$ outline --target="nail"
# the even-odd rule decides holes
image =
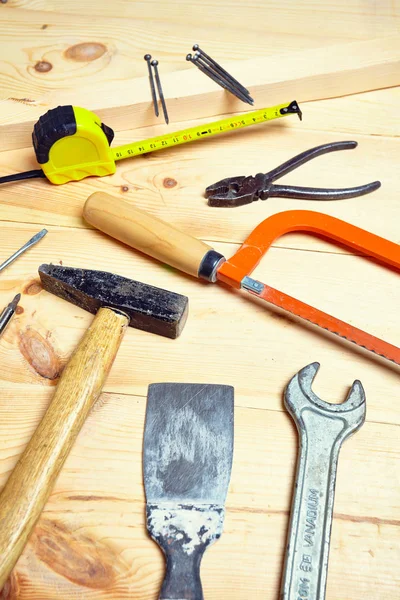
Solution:
[[[186,56],[186,60],[191,62],[201,71],[214,81],[221,87],[225,89],[234,95],[239,99],[244,102],[251,104],[251,100],[246,96],[239,90],[233,87],[230,83],[225,80],[222,80],[215,72],[202,62],[199,62],[199,55],[196,53],[193,57],[190,53]]]
[[[166,105],[162,88],[158,70],[158,62],[157,60],[153,60],[152,59],[151,64],[153,66],[159,95],[163,110],[165,121],[167,125],[169,123],[169,119]]]
[[[194,44],[193,47],[193,51],[198,52],[203,60],[204,61],[214,68],[214,70],[220,73],[220,75],[227,79],[231,82],[233,86],[239,89],[254,102],[250,95],[249,91],[237,80],[217,62],[205,52],[200,48],[198,44]]]
[[[151,89],[151,93],[154,107],[156,117],[160,116],[159,115],[156,93],[154,82],[153,75],[150,62],[152,58],[150,54],[146,54],[143,59],[147,62],[148,68],[150,85]]]
[[[212,73],[216,79],[217,82],[221,82],[220,85],[232,93],[240,99],[245,102],[252,105],[254,101],[248,93],[245,93],[223,75],[216,71],[208,64],[202,60],[202,56],[196,52],[194,56],[194,64],[201,65],[207,74]]]

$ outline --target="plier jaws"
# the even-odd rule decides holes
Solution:
[[[254,176],[237,176],[223,179],[207,187],[205,192],[209,206],[218,207],[236,207],[249,204],[260,199],[264,200],[270,197],[284,197],[311,200],[338,200],[355,197],[367,194],[379,188],[381,183],[376,181],[363,185],[349,188],[335,189],[306,187],[287,185],[274,185],[273,182],[298,167],[312,159],[323,154],[339,150],[352,149],[358,145],[356,141],[344,141],[326,144],[315,147],[296,156],[274,169],[265,174],[259,173]]]

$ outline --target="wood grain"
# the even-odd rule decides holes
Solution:
[[[239,131],[234,133],[124,161],[118,164],[116,174],[110,177],[89,179],[56,187],[42,180],[0,186],[0,219],[8,221],[27,221],[44,226],[54,225],[88,227],[82,217],[82,208],[89,195],[97,191],[105,191],[127,199],[135,206],[171,223],[197,238],[240,243],[261,220],[278,211],[296,209],[320,210],[400,243],[397,221],[398,200],[397,165],[400,118],[398,107],[400,92],[399,88],[307,105],[302,124],[296,119],[286,119]],[[320,144],[345,139],[355,139],[360,144],[354,151],[333,153],[314,160],[286,176],[280,182],[321,187],[341,187],[357,185],[378,179],[382,181],[382,188],[370,195],[338,202],[318,202],[273,198],[232,210],[209,208],[203,192],[208,185],[224,177],[236,175],[254,175],[258,172],[265,172],[298,153]],[[0,153],[0,172],[6,174],[35,167],[32,150]],[[303,235],[285,237],[279,244],[294,247],[339,250]],[[166,132],[166,126],[161,126],[124,132],[118,135],[117,144]],[[367,135],[375,130],[378,135]]]
[[[87,416],[100,394],[114,360],[128,323],[127,317],[106,308],[101,308],[65,368],[59,382],[50,406],[6,483],[0,495],[1,550],[0,575],[0,589],[4,585],[25,546],[49,496],[59,473]]]
[[[317,52],[308,49],[300,52],[253,59],[225,65],[250,91],[256,102],[255,107],[260,109],[296,99],[299,103],[342,96],[400,85],[400,39],[397,35],[371,40],[320,48]],[[107,83],[69,88],[65,86],[61,89],[37,96],[27,102],[23,91],[22,103],[5,96],[2,106],[0,125],[0,151],[30,146],[33,126],[39,117],[48,109],[61,104],[72,104],[93,110],[103,121],[112,120],[113,127],[117,132],[126,129],[128,123],[138,123],[151,126],[157,122],[149,95],[148,76],[117,83],[113,80]],[[166,74],[163,78],[163,92],[168,105],[168,112],[171,124],[189,119],[206,117],[210,119],[225,113],[236,113],[244,110],[243,102],[219,87],[196,68],[186,70],[183,78],[181,71]]]
[[[381,2],[373,6],[356,0],[347,4],[342,0],[328,6],[302,1],[301,11],[295,10],[290,0],[277,3],[253,2],[250,10],[241,2],[207,4],[208,10],[193,0],[188,0],[184,13],[178,3],[117,1],[113,4],[97,3],[94,8],[92,0],[80,2],[78,16],[74,4],[65,0],[8,0],[7,4],[0,4],[2,21],[7,23],[1,55],[5,64],[9,63],[8,56],[13,56],[14,69],[9,66],[2,82],[2,92],[10,91],[13,97],[17,88],[26,90],[28,100],[34,86],[47,89],[68,85],[69,81],[62,81],[61,69],[65,70],[75,79],[89,84],[107,80],[145,75],[144,54],[149,51],[160,59],[163,73],[188,67],[184,59],[194,42],[201,42],[205,49],[222,62],[273,55],[278,53],[325,46],[343,41],[355,41],[399,33],[400,11],[396,3]],[[69,48],[78,49],[79,61],[75,61],[66,54]],[[107,51],[99,56],[92,42],[106,46]],[[50,70],[34,70],[38,62],[52,65]]]
[[[100,598],[150,600],[157,598],[163,567],[162,555],[145,531],[141,458],[145,405],[145,397],[105,393],[88,418],[59,478],[42,517],[14,572],[14,580],[19,581],[20,599],[53,599],[57,593],[67,598],[78,591],[86,599]],[[249,593],[261,600],[267,588],[272,597],[277,597],[294,474],[298,437],[287,413],[236,407],[235,452],[223,537],[204,556],[202,576],[206,599],[219,600],[230,595],[237,600],[247,600]],[[327,598],[343,600],[341,585],[344,576],[355,600],[362,599],[369,585],[378,600],[393,597],[400,582],[396,565],[399,559],[399,550],[393,543],[398,531],[398,476],[397,425],[369,423],[343,447],[339,464]],[[0,401],[1,423],[10,430],[1,453],[2,480],[6,478],[4,457],[21,450],[27,442],[48,402],[50,396],[45,389],[34,389],[30,398],[21,399],[19,423],[9,409],[14,397],[13,391],[7,391]],[[273,394],[282,405],[282,390],[275,390]],[[359,575],[365,567],[370,572],[367,581]],[[376,498],[380,499],[379,517],[376,513]],[[373,456],[374,473],[371,477]]]
[[[244,45],[237,43],[237,35],[248,36],[263,49],[262,54],[275,53],[275,39],[282,36],[282,45],[286,49],[291,46],[296,49],[295,43],[311,44],[315,38],[324,42],[334,39],[364,39],[387,33],[398,31],[400,16],[398,3],[381,2],[372,5],[361,0],[337,0],[327,6],[307,0],[302,1],[300,10],[295,10],[291,0],[282,0],[278,3],[266,3],[261,0],[255,0],[251,6],[251,13],[241,0],[232,0],[227,7],[224,3],[208,4],[212,9],[212,21],[204,7],[194,0],[186,0],[187,12],[183,14],[179,3],[149,2],[137,2],[133,3],[129,0],[117,0],[112,4],[99,2],[96,6],[96,17],[117,17],[124,19],[144,20],[149,27],[155,19],[172,27],[177,23],[181,35],[183,26],[187,29],[200,26],[204,29],[201,33],[215,45],[230,49],[236,56],[244,53]],[[8,0],[7,7],[33,10],[76,14],[74,6],[67,0]],[[80,1],[79,15],[93,16],[93,5],[91,0]],[[212,37],[213,31],[216,27],[222,34],[218,37]],[[265,23],[268,19],[268,36],[265,35]],[[268,43],[265,38],[273,39],[274,43]],[[159,42],[154,38],[153,43]]]
[[[400,423],[400,407],[396,399],[399,368],[389,363],[383,363],[353,346],[282,313],[278,312],[250,297],[216,284],[207,284],[163,265],[94,230],[49,227],[49,232],[42,242],[3,272],[0,281],[0,305],[4,305],[18,292],[22,292],[21,306],[25,311],[14,318],[0,341],[0,375],[3,390],[13,388],[25,393],[32,386],[54,386],[57,380],[51,380],[41,374],[48,369],[49,356],[64,364],[93,318],[86,312],[42,290],[38,284],[37,269],[42,262],[62,262],[64,266],[98,269],[116,273],[189,296],[189,317],[184,331],[178,340],[163,339],[140,331],[128,330],[105,387],[105,391],[145,395],[147,384],[156,380],[223,383],[230,379],[236,390],[236,405],[280,409],[280,400],[274,400],[294,371],[317,359],[323,366],[319,391],[328,400],[343,397],[354,379],[361,379],[367,391],[369,417],[375,421]],[[400,344],[400,324],[396,302],[399,286],[399,274],[359,257],[343,254],[305,251],[281,247],[272,248],[254,272],[254,276],[296,297],[355,325],[396,345]],[[6,224],[2,228],[4,244],[7,249],[14,246],[18,240],[29,237],[32,227]],[[37,332],[36,353],[40,360],[34,364],[22,354],[19,346]],[[218,242],[213,246],[224,255],[231,255],[238,246]],[[382,310],[382,295],[375,290],[385,290],[385,304]],[[289,347],[294,356],[287,361]],[[49,343],[45,350],[43,340]]]
[[[206,600],[278,598],[297,450],[297,435],[282,403],[283,388],[296,371],[316,359],[322,364],[313,388],[325,400],[337,402],[344,398],[354,378],[360,378],[367,392],[367,424],[343,448],[340,458],[326,600],[396,599],[400,588],[398,539],[400,502],[398,369],[221,286],[201,282],[165,266],[93,230],[82,219],[82,206],[91,192],[102,191],[116,195],[231,255],[258,222],[277,211],[301,208],[326,212],[399,243],[398,161],[400,128],[399,87],[303,104],[304,122],[290,118],[226,136],[119,163],[115,176],[56,187],[39,180],[0,188],[1,261],[9,256],[44,225],[50,230],[46,238],[0,275],[0,308],[22,291],[21,308],[0,340],[0,485],[4,485],[50,403],[61,372],[94,317],[40,289],[37,268],[43,262],[107,270],[190,296],[189,320],[181,337],[174,341],[128,329],[102,395],[79,434],[31,538],[0,596],[9,600],[101,600],[156,600],[165,568],[162,554],[146,534],[141,462],[145,399],[149,383],[168,381],[230,384],[235,387],[235,455],[223,536],[205,555],[202,572]],[[101,103],[124,99],[132,80],[144,76],[133,102],[143,102],[143,113],[123,117],[111,111],[103,120],[117,130],[116,145],[173,130],[153,119],[143,53],[150,52],[159,59],[164,86],[175,77],[181,80],[174,92],[193,84],[193,93],[221,94],[215,86],[182,59],[196,41],[236,75],[239,62],[259,56],[299,55],[310,49],[313,62],[318,48],[399,34],[400,1],[335,0],[320,4],[312,0],[244,3],[240,0],[180,4],[163,0],[106,2],[53,0],[9,0],[0,6],[0,98],[0,124],[32,121],[74,88],[84,106],[89,98]],[[254,276],[400,346],[399,275],[312,237],[286,235],[266,256]],[[322,143],[353,138],[360,144],[355,151],[325,156],[288,175],[282,182],[338,188],[380,179],[383,187],[372,195],[341,202],[319,204],[275,198],[230,211],[209,208],[203,195],[206,185],[227,176],[265,172],[297,153]],[[0,175],[36,167],[31,149],[0,152]],[[183,121],[179,129],[211,119],[200,117],[197,100],[175,110],[171,99],[167,100],[172,118]],[[26,145],[31,131],[29,125],[18,134],[0,135],[0,144]],[[244,109],[218,95],[221,115]]]
[[[208,252],[212,250],[210,246],[165,222],[158,219],[146,212],[136,208],[124,200],[104,193],[99,192],[90,196],[86,202],[83,211],[83,217],[90,225],[125,244],[177,269],[195,277],[199,276],[200,267]]]

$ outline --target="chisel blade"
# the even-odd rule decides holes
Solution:
[[[159,599],[186,598],[193,600],[201,600],[200,561],[206,547],[221,536],[224,517],[224,506],[229,484],[233,453],[234,400],[232,387],[224,385],[163,383],[149,385],[145,427],[143,460],[144,480],[147,503],[147,526],[150,534],[163,550],[167,558],[167,570]]]

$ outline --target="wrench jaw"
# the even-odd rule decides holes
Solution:
[[[299,430],[299,432],[303,421],[302,416],[302,410],[308,407],[311,401],[310,395],[314,395],[311,388],[312,383],[320,367],[320,363],[314,362],[301,369],[289,382],[284,392],[284,404],[289,413],[293,418]]]
[[[323,401],[312,391],[312,385],[316,375],[320,367],[320,363],[314,362],[301,369],[291,380],[287,386],[285,391],[284,398],[285,405],[288,411],[292,416],[297,424],[303,424],[303,412],[308,409],[316,412],[320,414],[335,417],[343,416],[343,422],[346,437],[360,428],[365,421],[366,411],[366,404],[364,388],[359,380],[354,381],[344,402],[340,404],[334,404]]]
[[[355,380],[344,403],[338,406],[347,406],[348,414],[352,414],[353,418],[353,426],[351,430],[351,434],[359,429],[364,423],[366,418],[366,401],[364,388],[359,380]]]

